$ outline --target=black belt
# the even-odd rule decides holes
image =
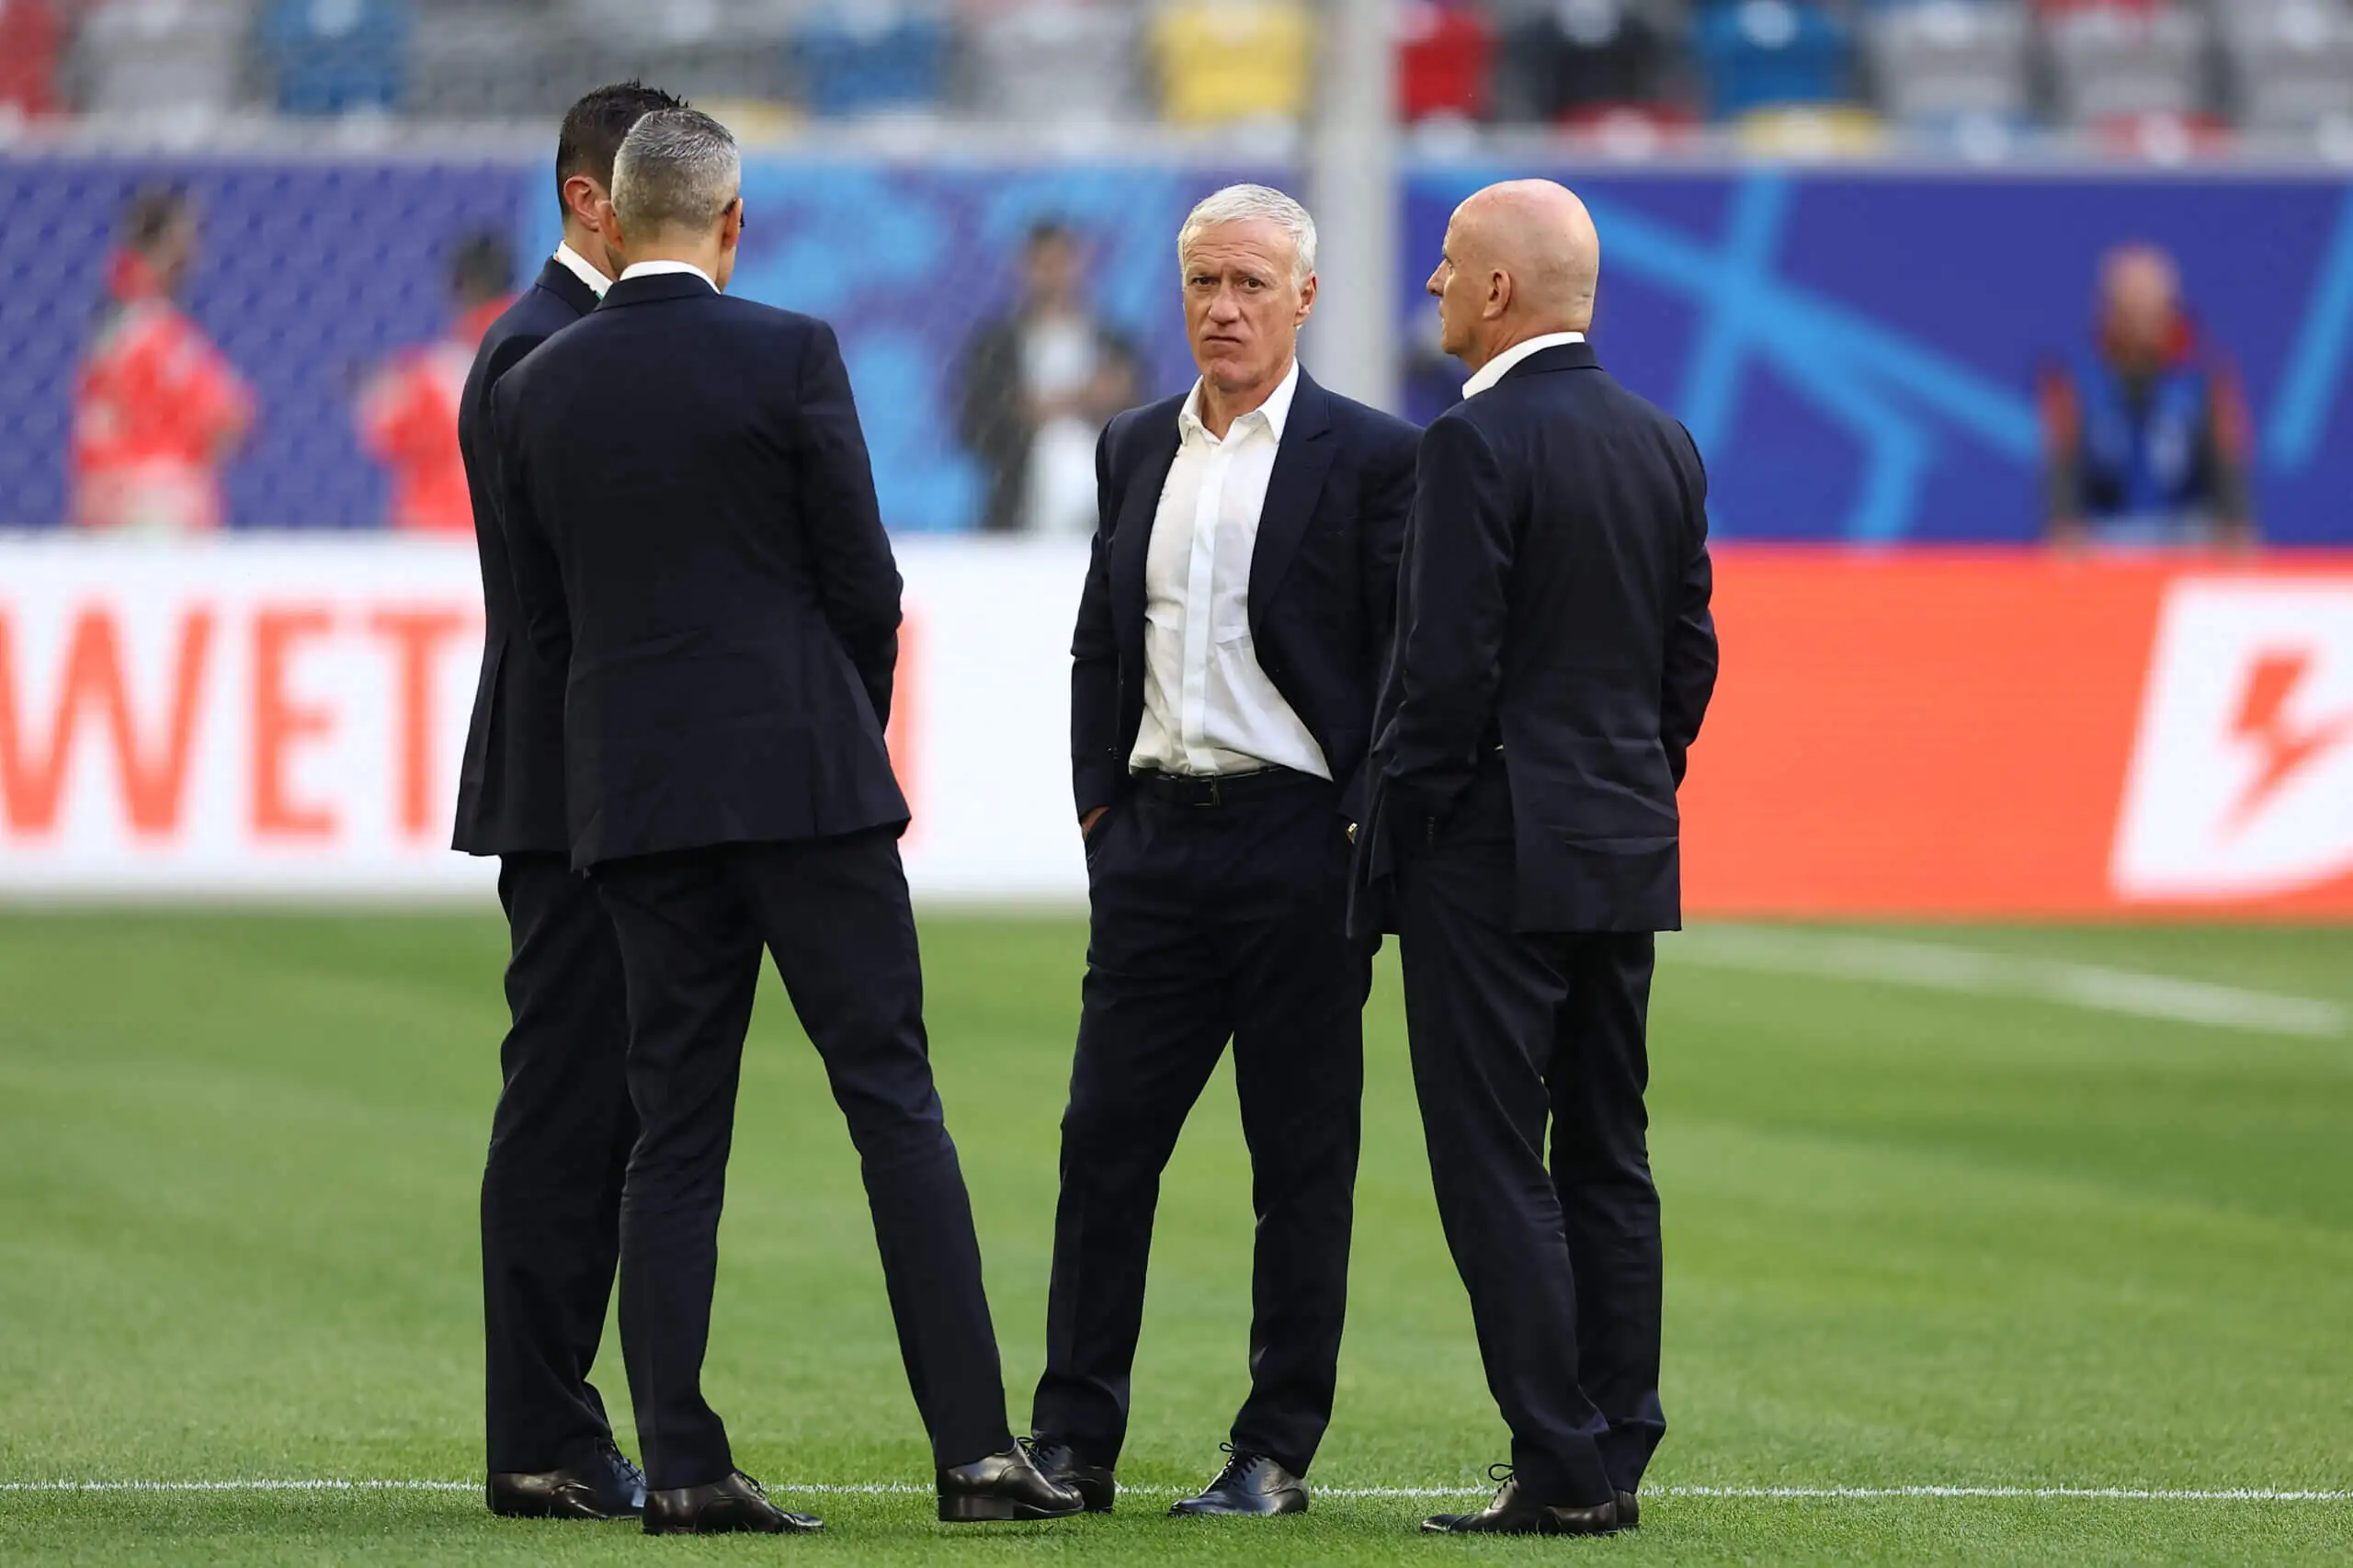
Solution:
[[[1130,776],[1137,790],[1166,803],[1193,807],[1216,807],[1275,789],[1312,779],[1313,776],[1284,767],[1268,767],[1244,773],[1212,776],[1184,776],[1147,770],[1136,771]]]

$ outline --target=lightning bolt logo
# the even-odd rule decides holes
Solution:
[[[2257,657],[2250,671],[2232,729],[2235,737],[2256,748],[2263,765],[2234,807],[2225,824],[2225,833],[2235,834],[2243,830],[2287,784],[2314,760],[2353,737],[2353,710],[2341,713],[2316,726],[2299,729],[2288,713],[2289,705],[2309,673],[2313,656],[2307,652],[2270,652]]]

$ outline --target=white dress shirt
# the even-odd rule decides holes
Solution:
[[[601,301],[611,281],[602,271],[565,244],[560,244],[553,255],[553,260],[572,273]]]
[[[1329,779],[1332,774],[1318,744],[1257,663],[1248,620],[1248,584],[1266,494],[1300,375],[1297,363],[1261,407],[1234,420],[1222,440],[1210,433],[1200,419],[1203,391],[1198,381],[1178,415],[1180,444],[1160,496],[1147,551],[1144,708],[1131,767],[1187,775],[1225,775],[1279,766]]]
[[[1537,336],[1518,344],[1490,359],[1464,385],[1464,398],[1473,397],[1492,388],[1511,369],[1529,358],[1546,349],[1587,341],[1584,332],[1563,332]]]
[[[656,259],[631,264],[626,267],[620,276],[620,281],[641,277],[672,274],[690,274],[700,278],[718,292],[719,287],[712,276],[692,263],[680,260]]]

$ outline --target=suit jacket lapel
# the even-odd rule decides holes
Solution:
[[[1247,598],[1248,621],[1255,638],[1307,530],[1336,449],[1330,438],[1329,395],[1302,370],[1268,483],[1253,554]]]
[[[1146,443],[1142,462],[1129,477],[1119,501],[1120,509],[1110,544],[1109,574],[1117,636],[1130,667],[1141,670],[1146,613],[1146,562],[1157,506],[1180,442],[1176,421],[1172,415],[1162,431],[1140,433]]]

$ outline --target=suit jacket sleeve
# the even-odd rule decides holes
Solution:
[[[893,686],[904,588],[880,515],[869,456],[844,361],[832,328],[819,322],[804,345],[797,387],[799,449],[811,557],[823,613],[867,690],[878,722],[888,726]]]
[[[1367,464],[1361,506],[1360,574],[1367,654],[1375,672],[1387,670],[1397,622],[1399,569],[1405,532],[1415,499],[1419,433],[1409,426],[1381,426],[1382,445],[1374,460]],[[1369,796],[1369,757],[1343,785],[1342,810],[1353,820],[1362,820]]]
[[[1120,791],[1124,768],[1118,754],[1120,701],[1117,650],[1108,575],[1110,536],[1117,512],[1110,456],[1115,423],[1098,437],[1096,458],[1098,519],[1074,634],[1071,714],[1074,801],[1079,817],[1113,801]]]
[[[1423,434],[1415,482],[1409,621],[1397,627],[1399,699],[1388,733],[1392,744],[1386,777],[1412,807],[1432,815],[1447,815],[1475,773],[1478,744],[1491,727],[1508,622],[1508,589],[1518,543],[1509,489],[1492,447],[1468,418],[1442,416]]]
[[[1717,679],[1720,647],[1711,615],[1712,569],[1707,543],[1706,480],[1704,465],[1687,431],[1683,436],[1691,451],[1687,477],[1686,555],[1665,651],[1661,708],[1662,739],[1674,779],[1679,787],[1687,772],[1688,750],[1698,737]]]
[[[492,485],[516,594],[529,638],[540,657],[554,669],[567,669],[572,643],[572,631],[560,564],[550,538],[532,504],[523,448],[518,438],[515,386],[503,381],[494,387],[490,400]]]

